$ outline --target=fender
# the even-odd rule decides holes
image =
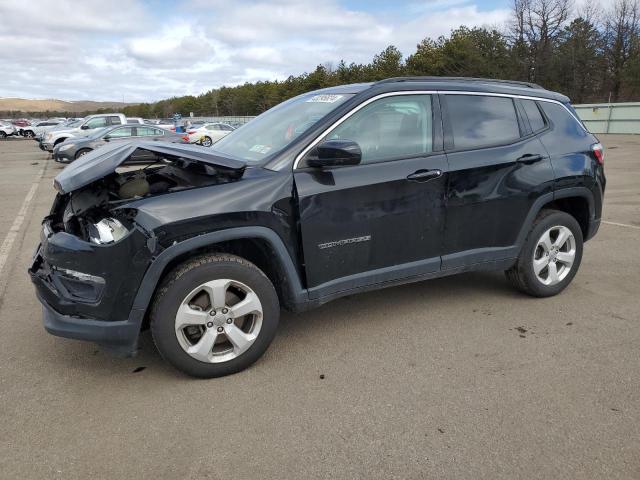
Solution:
[[[281,238],[270,228],[256,226],[252,227],[241,227],[222,230],[196,236],[171,246],[162,251],[151,264],[144,276],[133,303],[132,309],[128,320],[136,322],[140,325],[163,272],[170,261],[181,255],[200,248],[231,240],[259,238],[268,242],[274,250],[286,274],[291,286],[292,296],[291,302],[297,305],[304,305],[308,302],[307,290],[303,289],[298,273],[290,256]]]
[[[586,199],[588,203],[590,220],[594,221],[594,200],[593,193],[586,187],[572,187],[565,188],[548,193],[541,196],[534,202],[524,222],[516,243],[518,247],[518,251],[522,247],[534,221],[540,211],[545,205],[555,200],[572,197],[581,197]]]

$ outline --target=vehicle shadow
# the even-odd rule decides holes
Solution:
[[[508,283],[502,272],[471,272],[437,279],[427,280],[339,298],[311,311],[298,314],[283,312],[280,323],[279,334],[294,335],[303,330],[321,330],[325,329],[327,318],[346,320],[354,328],[361,328],[360,324],[372,321],[371,311],[389,311],[397,315],[423,309],[427,306],[435,308],[472,300],[482,301],[487,298],[498,299],[511,299],[523,296]]]
[[[404,317],[419,312],[424,312],[427,319],[429,315],[424,307],[443,309],[465,302],[485,303],[516,298],[521,295],[510,286],[501,272],[475,272],[387,288],[380,290],[347,296],[328,303],[316,309],[298,314],[283,312],[275,341],[262,359],[249,370],[277,368],[277,362],[289,363],[301,345],[290,344],[311,337],[324,344],[333,336],[331,325],[340,324],[340,328],[358,331],[374,322],[389,322],[388,316],[370,315],[373,311],[391,311],[400,323]],[[151,375],[157,380],[166,379],[188,381],[193,380],[173,368],[163,360],[155,347],[150,331],[146,330],[140,334],[138,355],[132,358],[117,358],[101,348],[90,343],[70,341],[66,344],[63,355],[55,355],[51,362],[65,364],[74,369],[80,368],[95,375],[108,375],[131,374],[141,378]],[[86,358],[84,362],[78,363],[78,357]]]

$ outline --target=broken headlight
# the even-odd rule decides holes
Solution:
[[[90,242],[98,244],[107,244],[116,242],[123,238],[127,235],[128,231],[126,227],[121,222],[116,219],[111,217],[107,217],[94,224],[92,223],[88,224],[87,226]]]

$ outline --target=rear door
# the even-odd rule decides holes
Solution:
[[[362,150],[361,165],[321,169],[307,168],[303,160],[294,174],[299,204],[299,212],[307,282],[310,296],[315,298],[350,289],[423,274],[439,270],[444,216],[444,197],[446,186],[447,160],[442,148],[441,125],[437,97],[425,94],[387,96],[376,100],[357,110],[336,126],[320,140],[345,139],[357,142]]]
[[[443,115],[445,147],[450,167],[447,195],[447,212],[443,249],[443,269],[457,268],[490,261],[517,257],[517,241],[525,220],[535,200],[540,196],[553,190],[554,175],[546,150],[531,127],[518,100],[507,96],[446,93],[441,96]]]

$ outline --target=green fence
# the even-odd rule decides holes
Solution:
[[[579,117],[585,124],[589,131],[593,133],[630,134],[640,134],[640,102],[631,102],[627,103],[591,104],[574,105]]]

